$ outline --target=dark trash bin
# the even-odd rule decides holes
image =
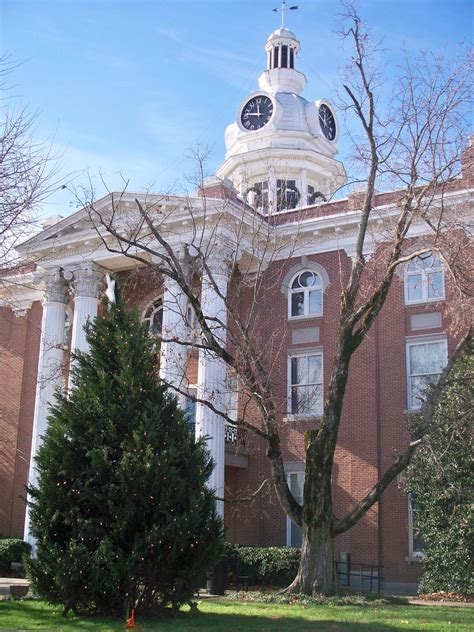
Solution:
[[[226,570],[226,564],[224,560],[220,560],[216,565],[212,574],[210,585],[210,590],[211,594],[218,595],[224,595],[225,588]]]

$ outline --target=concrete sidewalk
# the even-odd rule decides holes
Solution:
[[[10,596],[10,585],[29,585],[29,581],[24,578],[8,578],[0,577],[0,601]]]

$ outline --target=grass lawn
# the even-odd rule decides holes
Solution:
[[[207,600],[200,603],[200,614],[194,615],[184,612],[174,619],[136,619],[141,631],[165,631],[246,632],[285,631],[296,630],[300,632],[391,632],[395,631],[470,632],[474,629],[474,609],[458,607],[401,605],[385,606],[310,606],[263,604]],[[106,632],[123,631],[123,622],[109,620],[71,617],[66,619],[61,617],[61,610],[38,601],[0,602],[0,632],[18,630]]]

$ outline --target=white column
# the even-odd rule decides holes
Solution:
[[[169,277],[165,277],[164,283],[162,334],[163,339],[160,350],[160,376],[163,381],[181,390],[186,390],[188,386],[186,374],[189,347],[178,342],[179,341],[187,342],[189,338],[189,326],[187,319],[188,300],[177,282]],[[177,399],[183,409],[186,405],[186,396],[176,392]],[[176,340],[166,340],[172,338]]]
[[[37,276],[34,283],[41,283],[44,287],[43,309],[35,402],[30,463],[28,482],[32,485],[37,486],[38,478],[34,460],[42,443],[42,438],[47,426],[47,419],[50,404],[53,402],[55,390],[63,388],[64,382],[63,360],[64,356],[64,337],[67,291],[68,287],[60,269],[56,269]],[[30,533],[29,512],[27,507],[25,525],[25,539],[33,545],[34,541]]]
[[[277,206],[277,179],[274,172],[273,168],[269,168],[268,183],[269,189],[268,193],[269,197],[269,206],[270,212],[276,212]]]
[[[240,173],[238,177],[239,179],[239,194],[241,198],[241,199],[245,200],[245,194],[246,190],[245,183],[244,174]]]
[[[81,351],[86,352],[90,349],[86,339],[84,327],[88,320],[92,320],[98,315],[99,295],[104,276],[103,272],[93,264],[88,264],[65,273],[66,278],[71,280],[74,293],[74,311],[72,327],[71,352]],[[69,382],[69,388],[72,388],[72,374],[70,371]]]
[[[307,174],[307,170],[303,169],[301,172],[300,191],[300,198],[298,206],[306,206],[308,202],[308,193]]]
[[[229,276],[229,270],[223,257],[213,257],[208,263],[217,292],[205,270],[202,275],[201,300],[202,311],[208,321],[209,326],[220,345],[225,347],[227,336],[227,310],[224,299],[227,295],[227,291]],[[214,461],[214,469],[208,482],[209,488],[215,491],[216,496],[224,498],[225,444],[224,434],[225,420],[206,405],[198,403],[196,407],[196,438],[207,437],[207,446]],[[199,355],[197,396],[201,399],[211,402],[217,410],[225,411],[226,378],[227,370],[225,363],[214,353],[206,349],[199,349]],[[222,501],[217,501],[217,511],[223,518],[224,510],[224,505]]]

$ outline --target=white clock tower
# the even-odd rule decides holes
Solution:
[[[217,171],[217,177],[230,179],[242,198],[263,213],[273,213],[304,206],[326,199],[345,182],[345,172],[341,162],[337,160],[339,128],[335,111],[330,102],[323,99],[313,102],[308,101],[300,95],[307,83],[306,76],[295,68],[300,44],[293,32],[285,28],[279,28],[270,35],[265,46],[268,61],[267,68],[259,77],[259,89],[248,96],[238,108],[236,121],[228,126],[225,133],[226,151],[225,161]]]

